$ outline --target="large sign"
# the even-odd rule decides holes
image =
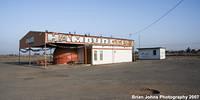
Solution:
[[[47,33],[47,42],[50,43],[66,43],[81,44],[89,44],[104,45],[113,45],[128,46],[133,46],[133,41],[131,40],[122,39],[110,38],[101,37],[93,36],[91,36],[77,35],[71,34],[51,33]]]

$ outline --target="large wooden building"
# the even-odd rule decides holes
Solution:
[[[53,55],[53,62],[56,64],[66,64],[70,62],[82,63],[87,64],[91,64],[95,65],[100,64],[117,63],[122,62],[132,62],[132,53],[134,42],[133,40],[127,39],[115,38],[98,36],[82,35],[67,33],[50,32],[46,32],[30,31],[20,40],[20,49],[41,48],[55,48]]]

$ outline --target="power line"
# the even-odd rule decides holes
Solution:
[[[166,16],[176,8],[185,0],[180,0],[179,2],[170,9],[157,19],[150,24],[143,28],[133,33],[125,34],[123,35],[127,35],[131,36],[133,34],[140,33],[148,29],[152,26],[157,23],[163,18]]]
[[[149,28],[153,25],[160,21],[160,20],[166,16],[176,8],[185,0],[180,0],[177,4],[170,9],[156,20],[142,29],[136,32],[134,33],[137,34],[135,33],[139,33],[148,29]],[[133,34],[133,33],[132,32],[132,34]]]

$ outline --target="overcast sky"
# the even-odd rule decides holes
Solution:
[[[180,0],[0,0],[0,39],[1,45],[0,50],[0,54],[14,53],[18,52],[19,41],[29,30],[36,31],[46,31],[44,30],[59,32],[73,32],[75,31],[82,34],[86,33],[95,34],[101,34],[105,36],[110,36],[113,34],[119,34],[112,36],[119,37],[130,38],[136,41],[136,49],[138,46],[138,34],[134,34],[130,37],[124,34],[134,33],[141,29],[145,27],[157,19],[176,4]],[[160,46],[165,47],[169,50],[185,49],[189,46],[192,48],[200,48],[200,0],[184,0],[181,5],[180,5],[167,16],[147,30],[141,32],[141,47],[149,47]]]

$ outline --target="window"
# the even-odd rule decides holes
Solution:
[[[153,55],[156,55],[156,50],[153,50]]]
[[[105,39],[104,41],[105,45],[107,41]]]
[[[100,60],[103,60],[103,51],[100,51]]]
[[[95,49],[94,54],[94,59],[96,62],[97,58],[97,51]]]

